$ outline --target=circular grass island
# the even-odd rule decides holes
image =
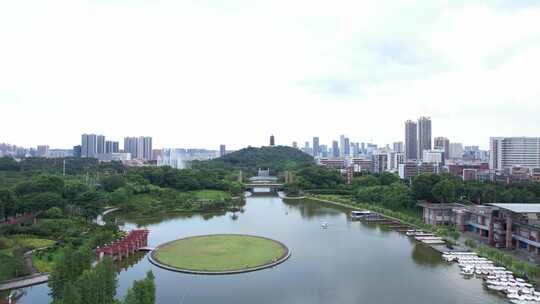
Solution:
[[[170,270],[195,274],[234,274],[259,270],[275,266],[285,261],[290,255],[289,249],[282,243],[268,238],[248,235],[228,234],[218,234],[189,237],[169,242],[158,246],[149,256],[150,261],[157,266]]]

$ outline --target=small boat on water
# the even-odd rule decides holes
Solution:
[[[370,211],[366,210],[361,211],[353,210],[355,211],[351,211],[350,215],[352,219],[360,219],[369,217],[374,215],[375,214]]]
[[[328,223],[327,222],[323,222],[321,225],[321,228],[325,229],[328,228]]]

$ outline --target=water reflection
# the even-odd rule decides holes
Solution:
[[[342,216],[344,212],[348,213],[346,208],[331,208],[327,205],[324,205],[320,203],[315,201],[305,200],[283,200],[284,204],[290,207],[299,211],[302,218],[311,219],[316,217],[327,216],[335,217]]]
[[[228,212],[222,211],[220,212],[215,212],[199,214],[187,213],[183,212],[181,213],[161,214],[153,216],[152,215],[148,216],[141,216],[135,213],[123,214],[119,212],[115,212],[112,216],[113,219],[122,226],[124,224],[127,222],[136,224],[138,228],[142,227],[164,223],[171,221],[183,220],[187,219],[196,218],[200,218],[206,221],[208,221],[216,217],[223,216]]]
[[[147,254],[147,252],[138,251],[127,258],[122,259],[122,261],[115,263],[118,272],[125,271],[137,264],[143,259],[144,259]]]
[[[424,266],[435,267],[443,264],[440,255],[434,253],[434,249],[427,246],[416,243],[413,248],[411,256],[413,261],[418,265]]]

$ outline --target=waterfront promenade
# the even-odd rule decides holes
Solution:
[[[30,286],[44,283],[48,281],[49,275],[48,273],[39,273],[32,275],[11,280],[5,281],[0,284],[0,291],[16,289]]]

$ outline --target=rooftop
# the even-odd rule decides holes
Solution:
[[[456,203],[421,203],[417,204],[417,205],[424,208],[433,209],[452,209],[460,207],[464,207],[464,205]]]
[[[495,203],[493,204],[489,204],[489,205],[512,211],[512,212],[519,213],[540,213],[540,204],[522,204],[502,203]]]

